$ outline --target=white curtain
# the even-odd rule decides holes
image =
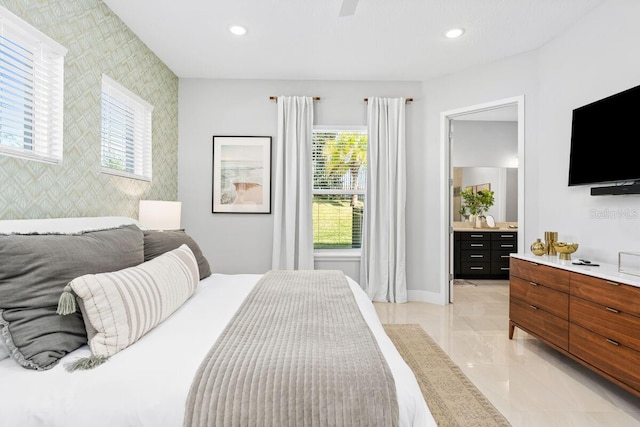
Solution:
[[[312,218],[312,149],[313,97],[279,96],[277,101],[278,105],[278,119],[274,198],[274,224],[272,268],[283,270],[309,270],[314,269]]]
[[[405,225],[406,185],[405,122],[405,98],[384,98],[368,97],[368,106],[367,184],[365,202],[360,282],[372,300],[402,303],[407,301],[406,280]]]

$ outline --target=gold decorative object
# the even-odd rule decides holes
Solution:
[[[547,250],[546,246],[545,245],[541,240],[539,237],[530,247],[531,251],[534,255],[539,256],[546,254]]]
[[[554,242],[554,246],[555,250],[559,255],[560,260],[571,260],[571,254],[575,252],[578,247],[578,243],[577,243]]]
[[[556,250],[554,244],[557,240],[558,234],[559,233],[555,232],[548,231],[544,233],[545,237],[545,241],[546,253],[549,255],[556,255]]]

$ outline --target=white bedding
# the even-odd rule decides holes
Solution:
[[[173,427],[182,426],[185,400],[195,372],[206,354],[246,296],[261,276],[257,275],[227,275],[215,274],[201,282],[193,297],[164,322],[151,331],[135,344],[112,357],[108,362],[92,370],[67,372],[63,365],[90,354],[88,347],[83,347],[64,357],[56,367],[47,371],[32,371],[21,367],[11,359],[0,360],[0,426],[64,426]],[[363,315],[373,332],[394,376],[397,390],[401,426],[437,426],[425,403],[415,377],[385,333],[372,304],[357,283],[349,279],[350,284]]]
[[[75,217],[36,219],[4,220],[0,220],[0,234],[7,234],[16,233],[20,234],[37,233],[77,233],[83,231],[87,231],[104,229],[116,227],[127,224],[134,224],[141,228],[143,228],[137,220],[129,217],[123,217],[114,216],[110,217]]]

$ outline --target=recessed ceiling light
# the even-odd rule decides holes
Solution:
[[[229,30],[232,34],[237,35],[243,35],[247,33],[247,29],[245,27],[237,25],[236,25],[229,27]]]
[[[461,36],[465,31],[463,28],[452,28],[445,33],[445,36],[448,38],[456,38]]]

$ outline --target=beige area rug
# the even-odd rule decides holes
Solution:
[[[406,362],[413,371],[416,377],[426,402],[438,426],[480,427],[485,426],[507,426],[511,425],[453,362],[449,357],[418,324],[384,324],[384,329]]]

